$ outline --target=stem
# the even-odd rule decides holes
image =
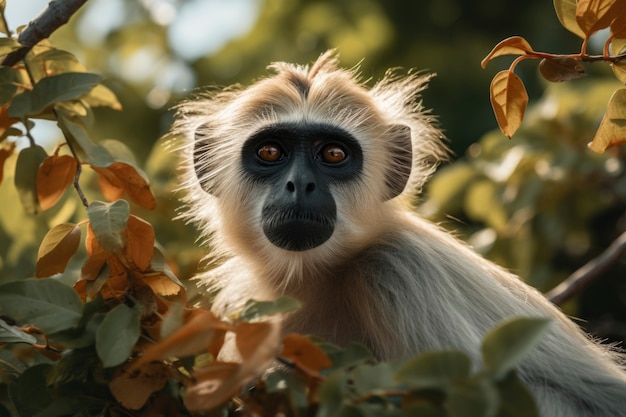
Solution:
[[[546,296],[553,304],[560,305],[577,295],[585,287],[596,279],[607,269],[622,257],[623,253],[626,252],[626,231],[615,240],[611,244],[608,248],[597,257],[587,263],[577,270],[564,281],[546,294]]]
[[[7,55],[0,65],[5,66],[12,66],[23,59],[30,50],[38,43],[42,40],[47,38],[57,29],[68,22],[70,18],[87,0],[52,0],[46,9],[31,22],[18,36],[18,41],[23,47]]]
[[[80,188],[79,180],[82,173],[82,167],[81,162],[71,142],[65,137],[66,144],[67,144],[73,156],[77,162],[77,166],[73,182],[73,185],[77,192],[82,203],[85,208],[89,207],[89,203],[83,192],[81,186]]]

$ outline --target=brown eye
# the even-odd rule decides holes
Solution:
[[[281,149],[278,145],[272,144],[266,144],[258,149],[257,154],[262,161],[271,162],[276,162],[281,158],[283,154]]]
[[[345,150],[341,147],[337,145],[327,145],[322,149],[321,154],[323,161],[330,164],[334,164],[342,162],[346,159],[346,155]]]

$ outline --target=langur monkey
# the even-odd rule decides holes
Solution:
[[[184,169],[183,187],[187,189],[186,216],[199,225],[221,265],[199,275],[199,280],[217,292],[213,309],[222,314],[241,308],[248,299],[271,300],[285,294],[302,301],[302,308],[284,319],[284,331],[311,334],[339,344],[362,342],[381,360],[404,359],[428,350],[461,349],[479,361],[481,339],[490,328],[515,316],[549,317],[554,321],[548,334],[520,365],[519,374],[533,392],[543,417],[613,417],[626,415],[626,376],[615,353],[590,341],[576,325],[532,287],[476,253],[447,232],[414,214],[409,203],[447,152],[440,132],[418,98],[431,76],[417,73],[401,76],[390,72],[370,89],[358,81],[357,70],[340,69],[336,53],[328,51],[309,67],[276,62],[268,68],[276,73],[245,88],[237,86],[197,95],[180,106],[172,133],[186,138],[182,150]]]

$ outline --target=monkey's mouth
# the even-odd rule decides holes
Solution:
[[[333,233],[334,229],[336,215],[334,210],[327,210],[326,213],[297,210],[283,210],[271,213],[271,209],[264,212],[263,230],[265,235],[272,244],[282,249],[293,251],[303,251],[317,247],[321,245],[329,239]]]

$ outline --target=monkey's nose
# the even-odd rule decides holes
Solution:
[[[316,186],[314,182],[309,182],[304,185],[305,186],[300,187],[293,181],[288,181],[287,184],[287,191],[291,193],[296,193],[299,189],[303,189],[306,195],[307,194],[311,193],[316,190]]]

